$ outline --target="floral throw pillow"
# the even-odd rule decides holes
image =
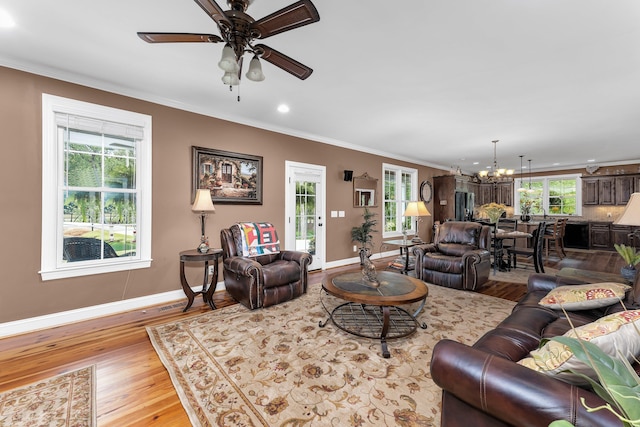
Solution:
[[[631,287],[624,284],[612,282],[606,282],[593,284],[560,286],[550,291],[545,297],[540,300],[539,304],[553,309],[578,310],[583,310],[604,307],[614,304],[623,299],[626,293]]]
[[[577,338],[594,343],[604,352],[611,356],[617,357],[621,355],[631,362],[640,356],[640,310],[630,310],[609,315],[589,324],[568,331],[564,336]],[[594,379],[598,378],[591,367],[578,360],[566,346],[555,341],[549,341],[540,348],[531,352],[529,356],[516,363],[531,369],[557,378],[576,385],[583,385],[587,383],[585,379],[573,373],[564,371],[570,370],[581,373]]]

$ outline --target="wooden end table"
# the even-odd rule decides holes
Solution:
[[[423,308],[428,294],[428,288],[424,282],[409,276],[392,272],[382,271],[377,273],[379,287],[372,286],[371,282],[367,282],[360,271],[331,274],[323,281],[321,290],[347,302],[339,305],[330,311],[325,305],[321,295],[321,302],[329,317],[325,322],[319,322],[319,327],[324,327],[330,320],[339,328],[351,334],[362,337],[381,340],[383,358],[390,358],[390,353],[387,346],[387,339],[404,337],[414,333],[419,325],[423,329],[427,328],[426,322],[421,324],[416,319]],[[413,303],[422,302],[413,314],[398,306]]]
[[[209,304],[212,309],[216,309],[213,299],[213,294],[216,288],[218,279],[218,266],[219,258],[222,254],[222,249],[216,249],[210,248],[207,253],[202,253],[197,250],[188,250],[180,252],[180,279],[183,290],[188,299],[188,303],[182,312],[186,312],[192,305],[196,295],[202,294],[204,302]],[[185,276],[185,263],[193,263],[196,262],[204,262],[204,274],[202,290],[194,292],[188,283]],[[208,280],[209,273],[208,272],[210,262],[213,262],[213,272],[210,283]]]

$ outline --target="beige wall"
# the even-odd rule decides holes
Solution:
[[[2,241],[0,248],[0,323],[180,289],[178,252],[196,247],[199,239],[199,217],[190,211],[191,177],[191,149],[193,145],[264,156],[264,203],[260,206],[228,205],[218,204],[207,222],[207,233],[213,246],[219,246],[219,230],[239,220],[261,220],[274,222],[280,233],[280,240],[284,241],[284,204],[285,160],[324,165],[327,171],[327,213],[333,210],[346,210],[346,218],[326,218],[327,262],[354,257],[349,229],[361,222],[362,209],[352,208],[352,184],[343,180],[343,169],[351,169],[356,176],[366,172],[382,181],[381,170],[383,161],[418,168],[420,181],[440,175],[443,171],[249,127],[11,69],[0,67],[0,115],[2,126],[0,172],[2,191],[0,218]],[[41,93],[46,93],[147,114],[153,117],[153,200],[152,267],[146,269],[42,282],[39,274],[41,239],[41,119]],[[420,226],[423,239],[430,239],[431,220],[427,218]],[[194,285],[201,280],[201,267],[189,269],[188,274]],[[375,244],[379,248],[381,234],[377,232]],[[382,209],[377,207],[378,219],[381,219]]]

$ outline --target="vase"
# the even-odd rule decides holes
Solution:
[[[531,216],[527,214],[523,214],[520,216],[520,220],[523,222],[530,222],[531,220]]]
[[[623,278],[626,280],[630,282],[634,282],[637,271],[634,267],[630,266],[625,266],[621,268],[620,272]]]

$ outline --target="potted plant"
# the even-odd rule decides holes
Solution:
[[[595,408],[588,408],[583,398],[581,402],[589,411],[606,410],[611,412],[619,418],[625,427],[640,427],[640,379],[630,363],[622,355],[618,358],[607,355],[596,344],[576,338],[563,336],[550,338],[568,347],[575,357],[593,368],[598,377],[597,381],[585,376],[583,376],[591,385],[596,393],[608,403],[606,405]],[[574,426],[569,421],[559,420],[551,423],[548,427],[567,427]]]
[[[360,259],[360,264],[363,265],[366,257],[368,259],[371,254],[370,245],[373,239],[372,233],[378,231],[373,229],[377,225],[377,220],[373,219],[376,214],[370,211],[365,207],[363,215],[364,220],[361,226],[353,227],[351,231],[351,237],[353,242],[358,242],[360,245],[359,253]]]
[[[624,260],[626,265],[621,268],[621,274],[623,277],[631,282],[635,281],[636,272],[635,265],[640,262],[640,253],[638,253],[634,247],[623,245],[625,244],[614,244],[614,247],[616,250]]]

